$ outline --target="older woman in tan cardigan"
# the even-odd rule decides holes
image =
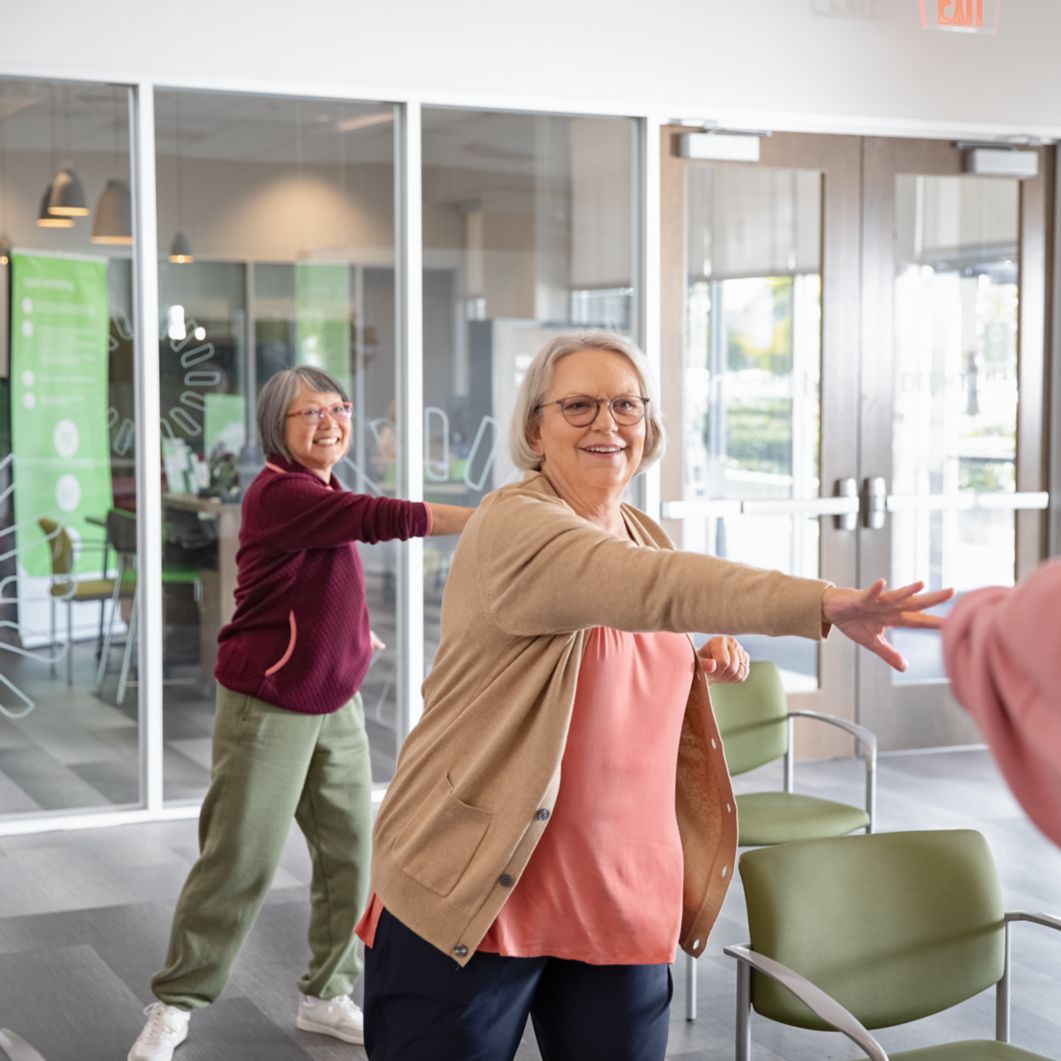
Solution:
[[[592,331],[561,336],[539,353],[521,383],[510,447],[526,478],[489,494],[467,526],[455,555],[443,603],[441,644],[424,689],[425,713],[406,741],[375,827],[371,902],[357,930],[366,943],[366,1044],[371,1061],[504,1061],[513,1057],[529,1014],[545,1061],[660,1061],[665,1055],[674,947],[701,954],[732,875],[737,835],[733,795],[707,689],[710,679],[743,680],[748,658],[731,636],[717,637],[697,655],[686,630],[823,637],[831,624],[899,669],[906,664],[883,635],[889,626],[936,627],[923,610],[950,597],[949,591],[921,595],[921,583],[885,593],[883,582],[859,591],[675,550],[660,526],[621,500],[631,478],[660,455],[665,440],[643,355],[622,337]]]

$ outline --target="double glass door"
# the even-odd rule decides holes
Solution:
[[[993,176],[969,149],[946,142],[783,134],[738,143],[743,162],[718,157],[733,152],[727,138],[667,127],[662,143],[663,362],[664,406],[674,441],[662,470],[663,515],[681,546],[841,584],[864,585],[883,575],[893,587],[918,578],[964,592],[985,584],[1011,584],[1042,557],[1046,496],[1043,439],[1046,258],[1044,220],[1053,159],[1047,150],[993,157]],[[883,749],[963,743],[978,738],[967,719],[950,698],[936,633],[894,632],[911,668],[901,676],[836,635],[820,646],[795,639],[746,638],[752,657],[777,661],[793,702],[857,719],[877,731]],[[827,736],[810,752],[831,755],[845,748]]]

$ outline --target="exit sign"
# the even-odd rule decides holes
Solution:
[[[919,0],[920,6],[921,23],[924,30],[934,30],[970,33],[997,33],[999,25],[1001,0]]]

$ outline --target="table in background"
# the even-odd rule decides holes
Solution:
[[[217,650],[217,636],[221,627],[230,621],[235,608],[234,597],[237,576],[236,559],[241,518],[241,505],[193,495],[168,493],[163,496],[163,516],[166,523],[168,513],[194,513],[199,520],[211,522],[216,533],[216,567],[202,567],[200,573],[201,587],[199,635],[199,651],[200,669],[204,679],[211,679],[216,664]]]

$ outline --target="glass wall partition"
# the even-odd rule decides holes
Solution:
[[[507,455],[506,434],[516,391],[532,356],[562,330],[597,326],[636,336],[635,264],[638,256],[637,127],[632,118],[578,117],[427,108],[423,111],[424,487],[426,499],[474,506],[488,492],[519,476]],[[438,644],[441,597],[455,541],[443,538],[425,542],[424,632],[426,664],[429,668]]]
[[[156,93],[159,278],[159,349],[162,411],[164,676],[164,795],[167,800],[199,798],[208,783],[217,633],[232,615],[241,495],[264,464],[255,426],[257,390],[275,371],[297,365],[317,365],[340,379],[356,405],[352,445],[336,473],[347,488],[375,494],[394,493],[398,453],[395,429],[394,110],[391,105],[180,91]],[[396,545],[360,546],[373,627],[388,647],[378,654],[362,687],[376,782],[390,779],[400,738],[395,689],[397,642]]]
[[[51,81],[0,79],[0,819],[136,806],[141,803],[138,697],[115,703],[114,688],[136,602],[135,539],[124,535],[135,507],[133,310],[129,90],[118,86]]]

